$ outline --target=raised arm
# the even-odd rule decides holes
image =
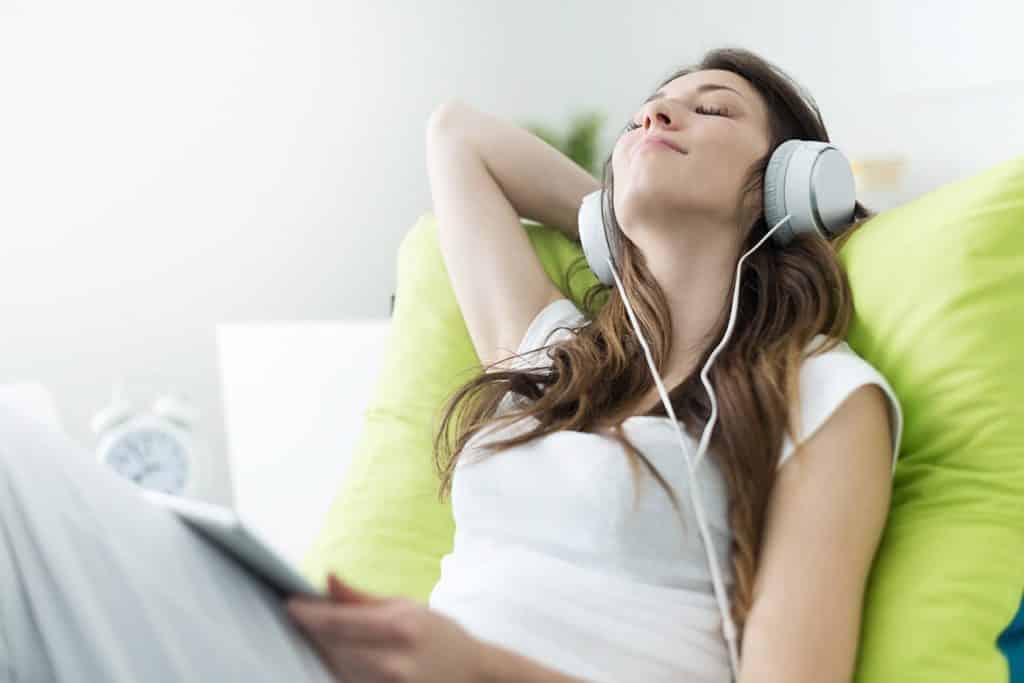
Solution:
[[[599,187],[598,181],[556,149],[526,131],[454,100],[436,109],[428,122],[426,138],[427,164],[441,250],[457,300],[481,363],[486,367],[516,352],[530,323],[544,307],[562,295],[545,272],[520,221],[521,217],[559,228],[577,240],[576,214],[583,195]]]

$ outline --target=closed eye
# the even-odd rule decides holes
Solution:
[[[724,107],[716,108],[703,105],[698,105],[695,109],[696,113],[707,115],[728,117],[728,109]],[[626,133],[641,127],[633,121],[629,121],[626,126]]]
[[[696,109],[697,113],[720,116],[728,116],[728,110],[723,107],[721,108],[707,107],[703,105],[698,105]]]

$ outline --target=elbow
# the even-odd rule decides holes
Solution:
[[[433,134],[440,131],[449,131],[458,129],[459,123],[463,114],[469,106],[459,98],[455,97],[443,102],[433,110],[428,119],[426,130],[428,137]]]

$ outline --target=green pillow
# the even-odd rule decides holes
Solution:
[[[900,397],[905,419],[902,449],[894,477],[893,510],[867,584],[857,681],[1002,682],[1024,680],[1024,657],[1024,354],[1024,157],[1020,157],[876,216],[852,235],[840,254],[855,293],[856,315],[847,340],[852,348],[884,374]],[[449,503],[439,504],[431,448],[440,406],[453,391],[481,369],[452,290],[438,245],[436,217],[427,211],[400,243],[394,315],[384,367],[341,489],[314,544],[303,561],[303,573],[313,583],[324,587],[328,570],[369,591],[409,597],[425,604],[440,575],[440,558],[452,550],[454,526]],[[578,305],[596,278],[583,267],[569,284],[565,273],[583,251],[558,230],[526,222],[522,223],[550,280]]]
[[[895,473],[891,515],[868,581],[857,680],[944,683],[1024,682],[1024,271],[1024,157],[1019,157],[876,216],[853,235],[840,254],[853,288],[857,315],[848,337],[849,345],[884,374],[901,400],[905,421],[901,453]]]

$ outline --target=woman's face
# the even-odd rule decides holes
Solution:
[[[704,70],[680,76],[664,86],[633,114],[628,130],[616,142],[612,159],[615,182],[614,209],[627,235],[632,224],[678,225],[680,217],[696,217],[747,227],[761,212],[762,194],[744,199],[743,191],[751,165],[769,152],[770,136],[766,105],[758,92],[741,76],[725,70]],[[665,138],[681,152],[650,141],[654,135]]]

